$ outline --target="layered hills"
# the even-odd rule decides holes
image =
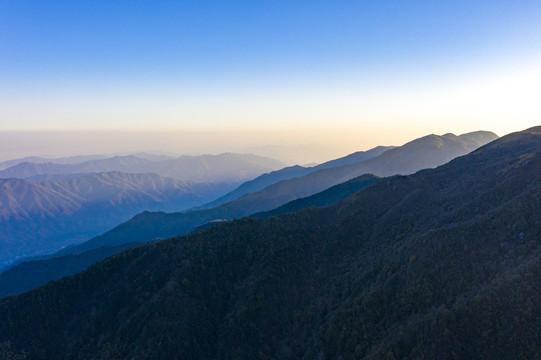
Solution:
[[[13,178],[0,180],[0,264],[4,265],[18,258],[53,251],[70,244],[88,239],[124,221],[144,210],[156,210],[177,211],[186,209],[203,203],[222,194],[231,188],[231,184],[192,184],[154,174],[129,174],[117,172],[90,174],[75,174],[59,176],[54,175],[44,177],[38,182]]]
[[[0,299],[0,348],[6,354],[37,359],[83,358],[256,359],[280,358],[287,359],[476,358],[534,358],[541,353],[541,295],[541,227],[537,219],[541,209],[541,127],[511,134],[436,169],[382,180],[331,206],[263,219],[245,219],[226,222],[190,235],[126,250],[73,277],[63,279],[22,295]]]
[[[200,207],[201,208],[211,208],[228,202],[237,199],[246,194],[257,192],[271,185],[284,180],[300,177],[319,170],[326,169],[357,163],[374,158],[393,148],[392,146],[379,146],[367,151],[361,151],[311,167],[303,167],[298,165],[285,168],[261,175],[253,180],[244,183],[234,190],[223,196],[215,200]]]
[[[288,213],[292,213],[300,210],[312,207],[322,207],[331,205],[355,193],[360,190],[377,182],[386,179],[370,174],[366,174],[345,182],[331,187],[323,191],[307,197],[297,199],[271,210],[252,214],[251,217],[264,218]]]
[[[21,258],[38,255],[57,250],[65,246],[87,240],[105,231],[143,211],[180,211],[209,202],[235,188],[241,182],[252,179],[260,174],[283,167],[281,162],[260,156],[228,153],[217,155],[183,156],[177,158],[161,155],[138,153],[133,155],[105,157],[99,155],[70,157],[56,159],[57,164],[38,157],[15,160],[2,163],[15,165],[0,171],[0,268]],[[23,160],[37,161],[32,163]]]
[[[312,193],[325,189],[344,176],[344,168],[350,172],[349,165],[355,165],[354,171],[367,160],[376,159],[393,147],[378,147],[368,151],[354,153],[345,157],[327,162],[312,168],[291,167],[265,174],[245,183],[225,196],[208,204],[222,203],[227,198],[237,199],[209,209],[171,214],[145,212],[105,233],[81,244],[67,247],[52,256],[52,259],[35,261],[20,264],[0,275],[0,296],[30,289],[35,286],[81,270],[94,262],[114,253],[118,247],[128,243],[142,243],[159,238],[167,238],[181,234],[227,219],[251,215],[257,212],[270,211],[265,216],[298,210],[305,207],[329,205],[378,180],[375,175],[365,175],[310,197]],[[465,146],[475,147],[496,136],[487,132],[475,132],[458,137],[448,134],[440,138],[434,135],[415,140],[405,145],[402,150],[396,148],[392,157],[399,161],[410,161],[416,152],[423,151],[426,159],[444,161],[447,157],[456,153],[458,145],[463,146],[461,153],[470,149]],[[66,263],[66,259],[61,257],[76,254],[82,254],[88,251],[101,256],[87,255],[79,256],[80,263],[76,266],[71,266],[70,271],[62,269],[58,264]],[[387,155],[382,157],[388,167],[408,166],[401,163],[393,164]],[[40,176],[41,179],[64,178],[75,175]],[[236,198],[249,191],[264,187],[270,184],[268,188]],[[304,177],[300,175],[318,172],[316,177]],[[419,162],[415,171],[424,168],[423,163]],[[275,210],[271,210],[289,201],[294,201]],[[91,251],[103,247],[101,252]],[[468,142],[463,142],[461,138],[468,138]],[[294,178],[285,182],[279,180]],[[431,162],[427,161],[426,166],[431,166]],[[70,263],[76,263],[71,257]],[[42,274],[36,277],[35,272]]]
[[[89,244],[93,244],[92,240],[88,244],[84,243],[78,246],[69,247],[55,254],[37,259],[21,262],[0,273],[0,297],[8,295],[17,294],[36,288],[52,280],[56,280],[66,276],[75,274],[84,270],[94,263],[102,260],[124,249],[141,244],[141,242],[131,243],[125,243],[121,242],[117,245],[112,246],[104,245],[100,247],[90,247],[84,250]],[[330,188],[322,192],[308,197],[295,200],[273,210],[252,215],[254,217],[267,217],[296,211],[310,207],[317,207],[328,206],[341,200],[365,187],[383,179],[373,175],[367,174]],[[193,229],[195,231],[215,225],[223,220],[209,222]]]
[[[143,242],[158,238],[167,238],[186,233],[208,222],[216,220],[228,220],[274,209],[288,202],[315,194],[330,187],[367,173],[383,176],[413,173],[417,171],[442,164],[457,156],[464,155],[481,144],[498,137],[490,132],[481,131],[458,136],[447,134],[442,136],[430,135],[412,141],[402,146],[385,151],[378,156],[355,163],[321,169],[302,176],[276,182],[259,191],[246,194],[237,199],[212,208],[178,213],[157,213],[147,212],[139,214],[132,219],[105,233],[78,246],[69,249],[67,253],[76,253],[103,246],[116,246],[126,242]],[[335,164],[340,165],[339,160]]]
[[[36,156],[29,156],[22,158],[15,159],[2,161],[0,163],[0,170],[6,169],[22,163],[46,163],[69,164],[74,164],[92,160],[103,159],[109,157],[106,155],[83,155],[66,157],[56,158],[47,158]]]
[[[7,178],[28,178],[46,174],[73,174],[118,171],[128,173],[153,173],[183,181],[203,183],[222,182],[237,183],[252,179],[266,172],[283,168],[283,163],[269,158],[248,154],[239,154],[225,153],[217,155],[182,156],[177,158],[172,158],[161,156],[150,156],[143,154],[116,156],[110,158],[89,160],[79,163],[65,163],[61,164],[49,162],[43,163],[24,162],[0,171],[0,177]]]

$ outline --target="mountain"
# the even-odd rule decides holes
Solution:
[[[145,242],[157,238],[167,238],[186,233],[208,222],[216,220],[228,220],[274,209],[290,201],[312,195],[330,187],[367,173],[390,175],[413,172],[442,163],[451,156],[457,154],[463,155],[477,144],[463,141],[461,137],[448,134],[443,136],[430,135],[410,142],[402,146],[384,152],[378,156],[362,162],[318,170],[303,176],[277,182],[257,192],[246,194],[237,199],[209,209],[195,210],[182,213],[155,213],[145,212],[103,234],[84,243],[59,252],[60,255],[77,253],[104,246],[116,246],[126,242]],[[496,137],[496,135],[486,132],[477,132],[471,137],[480,138],[476,134],[486,137]]]
[[[57,174],[69,174],[94,173],[114,171],[118,171],[138,173],[144,172],[139,170],[152,161],[131,155],[127,156],[117,156],[109,158],[85,161],[81,163],[71,164],[59,164],[50,162],[44,163],[40,163],[24,162],[12,167],[0,171],[0,177],[7,178],[27,178],[34,177],[38,175]],[[132,171],[125,169],[135,169]]]
[[[121,251],[121,250],[137,246],[140,243],[128,243],[114,247],[108,247],[108,246],[90,250],[81,254],[69,255],[47,259],[26,261],[16,265],[0,273],[0,297],[13,294],[18,294],[41,286],[53,280],[76,274],[86,269],[91,265]]]
[[[172,214],[145,212],[105,233],[83,243],[66,248],[53,255],[62,257],[72,254],[80,254],[101,247],[116,247],[128,242],[143,243],[158,238],[167,238],[192,231],[214,221],[246,216],[263,211],[255,216],[266,216],[295,211],[308,206],[324,206],[329,205],[374,182],[376,178],[362,176],[349,182],[338,185],[313,196],[311,194],[336,182],[338,177],[343,177],[343,169],[350,170],[347,165],[363,159],[373,159],[391,149],[383,147],[378,147],[365,152],[359,152],[320,165],[313,169],[298,167],[287,168],[261,176],[254,180],[246,183],[227,195],[238,194],[240,190],[254,189],[266,182],[274,183],[281,177],[303,172],[337,168],[339,176],[329,175],[329,170],[316,174],[324,180],[300,181],[296,179],[280,182],[262,191],[246,195],[240,199],[206,210]],[[407,160],[412,147],[417,152],[424,150],[427,159],[436,158],[430,156],[431,152],[447,155],[445,140],[452,139],[451,144],[456,145],[456,138],[468,137],[469,142],[465,143],[472,147],[496,136],[487,132],[476,132],[458,137],[450,134],[444,135],[442,141],[432,141],[439,138],[433,135],[412,141],[404,146],[406,150],[396,151],[393,156],[398,162]],[[6,275],[4,279],[4,294],[8,293],[13,277]],[[53,263],[65,261],[62,259],[51,259],[40,264],[44,267],[50,266],[55,267]],[[393,165],[385,155],[383,159],[388,167]],[[298,199],[288,203],[291,199]],[[34,283],[32,279],[29,283]]]
[[[64,215],[69,215],[80,209],[81,205],[74,199],[64,194],[60,194],[52,189],[43,186],[39,184],[19,179],[0,179],[0,217],[0,222],[15,220],[20,220],[31,217],[43,218]]]
[[[534,358],[541,353],[541,243],[541,226],[537,218],[541,210],[541,126],[507,136],[440,167],[408,176],[399,176],[379,182],[334,205],[265,219],[245,219],[227,222],[190,235],[126,250],[71,278],[66,278],[25,294],[0,299],[0,348],[5,354],[40,359],[80,358],[257,359],[277,358],[286,359],[495,358]]]
[[[341,166],[356,163],[377,157],[384,152],[393,148],[390,146],[380,146],[366,151],[359,151],[341,158],[335,159],[313,167],[292,166],[261,175],[253,180],[244,183],[234,190],[227,194],[213,201],[198,208],[199,209],[212,208],[239,198],[243,195],[259,191],[271,185],[281,181],[303,176],[318,170]]]
[[[312,207],[322,207],[331,205],[345,198],[366,187],[384,179],[371,174],[365,174],[353,179],[331,187],[323,191],[313,195],[291,201],[275,209],[250,215],[251,217],[264,218],[295,212],[304,209]]]
[[[234,190],[221,197],[199,207],[196,210],[212,208],[237,199],[243,195],[261,190],[268,186],[286,179],[303,176],[304,175],[310,173],[312,168],[304,167],[297,165],[289,167],[286,167],[282,169],[263,174],[252,180],[244,182]]]
[[[50,281],[59,279],[66,276],[75,274],[84,270],[96,262],[104,259],[124,249],[142,244],[134,243],[121,244],[116,246],[105,246],[82,251],[88,244],[84,243],[78,246],[68,247],[59,253],[39,260],[32,260],[20,263],[0,273],[0,297],[8,295],[17,294],[39,287]],[[334,186],[320,193],[304,198],[295,200],[271,211],[255,214],[250,216],[263,218],[296,211],[310,207],[319,207],[331,205],[362,189],[383,179],[372,175],[363,175],[344,183]],[[198,231],[223,222],[219,220],[209,222],[197,227],[192,231]],[[67,255],[58,255],[63,253]]]
[[[459,136],[448,134],[442,136],[430,135],[414,140],[402,146],[383,151],[380,155],[363,161],[353,162],[358,153],[350,155],[344,159],[338,159],[327,164],[323,164],[313,171],[303,176],[281,181],[267,187],[259,192],[247,195],[239,199],[246,203],[262,203],[267,202],[272,205],[266,208],[271,209],[292,200],[314,194],[330,187],[352,179],[361,175],[370,173],[380,176],[389,176],[397,174],[410,174],[423,169],[435,167],[445,163],[458,156],[464,155],[475,149],[485,140],[498,138],[494,133],[480,131]]]
[[[455,158],[466,154],[498,138],[494,133],[483,131],[478,131],[457,136],[449,133],[441,136],[435,135],[429,135],[410,142],[400,147],[392,149],[375,158],[358,165],[354,164],[348,167],[343,167],[342,169],[353,172],[360,173],[367,173],[366,169],[371,169],[373,173],[383,176],[387,176],[397,174],[412,174],[420,169],[433,168],[446,163]]]
[[[248,154],[239,154],[225,153],[217,155],[183,156],[176,158],[171,158],[162,156],[138,155],[115,156],[110,158],[91,160],[76,164],[38,163],[25,162],[0,171],[0,177],[7,178],[28,178],[46,174],[66,174],[95,173],[117,171],[128,173],[153,173],[183,181],[202,183],[222,182],[237,183],[252,179],[266,172],[282,168],[284,163],[269,158]]]
[[[375,158],[382,154],[388,150],[395,148],[395,146],[378,146],[366,151],[359,151],[337,159],[331,160],[314,167],[314,170],[319,170],[337,167],[352,164],[358,163],[364,161]]]
[[[224,193],[231,189],[231,184],[192,184],[154,174],[129,174],[118,172],[91,174],[50,175],[38,182],[12,178],[0,180],[0,267],[9,263],[18,258],[51,252],[67,245],[86,240],[124,221],[144,210],[154,210],[179,211],[203,203]]]
[[[7,168],[12,167],[21,163],[47,163],[52,162],[58,164],[73,164],[80,163],[86,161],[101,159],[107,158],[107,155],[80,155],[76,156],[57,158],[45,158],[37,156],[30,156],[22,158],[3,161],[0,162],[0,170],[3,170]]]
[[[237,197],[241,193],[260,188],[268,183],[274,184],[260,191],[244,195],[240,198],[210,209],[169,214],[145,212],[103,234],[80,244],[66,247],[53,256],[64,256],[72,254],[81,254],[90,250],[102,247],[116,247],[126,243],[142,243],[158,238],[167,238],[186,233],[211,221],[238,218],[260,212],[270,211],[270,213],[256,216],[264,216],[297,210],[307,206],[323,206],[331,204],[375,181],[373,177],[361,178],[329,190],[312,198],[302,199],[334,185],[342,179],[348,180],[348,173],[356,173],[369,160],[373,161],[365,167],[376,167],[382,162],[387,168],[406,167],[408,162],[413,162],[410,158],[422,151],[427,166],[432,165],[431,160],[444,158],[459,151],[470,150],[464,146],[474,147],[487,139],[496,136],[486,132],[476,132],[459,137],[449,134],[439,137],[432,135],[412,141],[400,148],[392,149],[384,147],[378,147],[365,152],[358,152],[339,159],[328,162],[311,169],[299,167],[292,167],[266,174],[244,184],[224,197],[210,204],[223,202],[228,196]],[[314,174],[285,181],[277,181],[281,178],[301,174],[307,171]],[[54,263],[65,261],[52,259],[47,262],[39,263],[44,267],[51,266],[55,268]],[[4,275],[4,285],[14,281],[12,276]],[[46,176],[49,180],[73,175]],[[415,170],[423,169],[423,162],[417,162]],[[6,285],[1,293],[6,294],[10,286]],[[463,143],[461,137],[468,137],[470,142]],[[392,151],[394,156],[386,156],[387,150]],[[300,199],[290,204],[285,204],[295,199]],[[284,204],[282,208],[272,210]],[[380,157],[382,161],[374,161]],[[85,268],[82,263],[79,268]],[[34,284],[33,278],[29,283]]]

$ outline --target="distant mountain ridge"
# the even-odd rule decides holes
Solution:
[[[67,174],[90,173],[117,171],[128,173],[153,173],[183,181],[204,183],[217,182],[225,182],[236,183],[252,179],[266,172],[282,168],[284,164],[277,160],[249,154],[241,154],[225,153],[216,155],[182,156],[177,158],[128,155],[124,156],[118,156],[102,159],[96,159],[74,164],[39,163],[24,162],[0,171],[0,177],[7,178],[28,178],[48,174]]]
[[[103,155],[97,154],[95,155],[83,155],[66,157],[54,158],[46,158],[38,156],[28,156],[23,158],[1,161],[0,164],[0,171],[10,167],[23,163],[46,163],[69,164],[73,164],[80,163],[85,161],[101,159],[111,157],[107,155]]]
[[[232,184],[192,184],[154,174],[129,174],[118,172],[89,174],[71,174],[67,179],[60,176],[49,176],[39,183],[21,179],[0,179],[0,257],[0,265],[5,264],[15,257],[33,256],[45,251],[51,251],[78,241],[85,240],[102,232],[126,220],[144,210],[159,210],[176,211],[183,210],[216,197],[231,189]]]
[[[451,134],[446,134],[441,136],[429,135],[409,142],[402,146],[393,148],[383,152],[378,156],[362,161],[329,168],[325,168],[315,171],[303,176],[282,181],[274,184],[257,193],[249,196],[263,198],[272,198],[275,205],[278,206],[294,199],[309,196],[330,187],[368,173],[386,177],[397,174],[406,175],[411,174],[423,169],[437,167],[459,156],[465,155],[487,142],[497,139],[495,134],[484,131],[479,131],[458,136]]]
[[[0,179],[0,217],[0,221],[19,220],[33,216],[37,216],[41,218],[48,217],[57,216],[61,214],[71,214],[76,211],[81,207],[77,200],[36,183],[20,179]]]
[[[318,170],[341,166],[359,162],[374,158],[380,155],[384,152],[393,148],[393,146],[379,146],[367,151],[361,151],[333,160],[328,161],[322,164],[311,167],[303,167],[298,165],[285,168],[261,175],[253,180],[243,183],[236,189],[220,198],[213,201],[198,208],[198,209],[211,208],[239,198],[243,195],[261,190],[266,187],[284,180],[303,176]]]

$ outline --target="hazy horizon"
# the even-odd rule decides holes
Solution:
[[[157,4],[150,2],[66,2],[54,0],[40,3],[24,1],[3,3],[0,13],[0,104],[1,160],[32,155],[52,157],[96,153],[148,151],[173,152],[180,154],[234,152],[253,147],[274,145],[289,146],[313,144],[329,150],[316,153],[311,161],[320,161],[380,145],[399,145],[427,134],[464,133],[483,129],[501,135],[539,125],[541,118],[538,95],[541,91],[541,7],[537,1],[444,3],[422,0],[411,2],[259,2],[167,1]]]
[[[377,146],[398,146],[431,133],[410,137],[404,132],[388,133],[376,138],[373,133],[348,131],[311,131],[288,133],[284,131],[254,131],[234,132],[225,130],[207,131],[102,131],[47,130],[49,131],[0,131],[0,162],[32,156],[47,158],[55,158],[85,155],[114,154],[129,154],[144,152],[174,156],[187,155],[216,154],[227,152],[242,153],[252,153],[282,160],[288,165],[297,164],[319,163],[347,155],[354,152],[367,150]],[[454,132],[456,136],[465,132]],[[379,143],[379,139],[385,139],[384,143]],[[436,133],[441,136],[447,132]],[[291,151],[290,157],[286,152]]]

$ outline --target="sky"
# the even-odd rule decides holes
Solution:
[[[381,145],[398,145],[422,135],[489,130],[501,135],[541,124],[541,1],[425,1],[277,1],[55,1],[0,0],[0,132],[14,144],[1,146],[4,157],[31,151],[58,154],[53,147],[63,142],[69,153],[69,134],[86,134],[90,143],[99,143],[105,134],[131,134],[122,141],[109,136],[108,150],[136,149],[138,141],[127,140],[146,137],[144,150],[154,149],[182,152],[211,152],[270,144],[317,143],[343,153]],[[54,133],[54,144],[24,150],[15,137],[23,133],[42,138]],[[165,149],[159,134],[177,134],[182,141]],[[72,147],[72,151],[96,152],[100,147]]]

